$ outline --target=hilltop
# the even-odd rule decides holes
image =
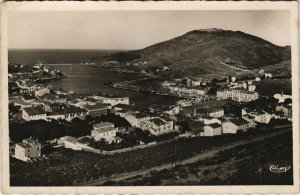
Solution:
[[[132,66],[136,69],[151,71],[155,71],[164,67],[168,67],[172,73],[179,73],[187,75],[196,75],[234,73],[238,71],[232,67],[248,70],[279,64],[285,64],[290,67],[290,63],[282,63],[289,62],[291,54],[291,48],[288,46],[284,47],[278,46],[263,39],[240,31],[234,31],[218,29],[204,29],[191,31],[181,36],[162,42],[150,46],[143,49],[116,53],[101,57],[97,62],[105,65],[110,64],[120,66]],[[223,63],[230,65],[226,67]]]

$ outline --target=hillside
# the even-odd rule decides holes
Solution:
[[[164,66],[168,66],[172,72],[182,73],[188,75],[197,75],[225,73],[231,73],[238,72],[233,67],[249,70],[281,63],[283,61],[288,61],[290,58],[290,47],[280,47],[258,37],[238,31],[232,31],[217,29],[207,29],[203,30],[194,30],[176,38],[153,45],[140,50],[136,50],[127,52],[121,52],[99,58],[98,62],[105,64],[110,61],[112,63],[120,65],[130,65],[150,71],[153,71]],[[219,62],[223,62],[231,66],[227,66]]]

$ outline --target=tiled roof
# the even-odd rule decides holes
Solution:
[[[100,133],[107,132],[108,132],[116,130],[116,128],[109,126],[108,127],[98,128],[91,131],[95,131]]]
[[[70,143],[76,144],[77,140],[77,138],[70,136],[66,136],[65,139],[65,141],[72,142]]]
[[[105,128],[105,127],[114,126],[114,124],[109,122],[102,122],[104,123],[99,123],[94,125],[93,127],[96,129]]]
[[[30,116],[39,115],[46,114],[46,113],[43,107],[39,106],[34,106],[36,107],[27,107],[23,108],[26,113]]]
[[[249,122],[241,118],[237,119],[232,119],[231,122],[236,125],[239,126],[246,124],[250,123]]]
[[[15,144],[18,145],[23,148],[26,149],[33,147],[32,146],[28,144],[24,143],[19,143]]]
[[[137,113],[132,115],[139,119],[141,118],[145,118],[150,116],[144,113]]]
[[[87,105],[89,104],[85,105],[84,104],[84,108],[87,110],[91,110],[106,109],[108,106],[108,104],[101,104],[99,103],[95,105]]]
[[[153,119],[148,120],[154,123],[154,124],[158,126],[164,125],[167,123],[160,118],[155,118]]]
[[[221,125],[217,123],[213,123],[205,126],[209,126],[213,128],[213,129],[218,128],[222,127],[221,126]]]

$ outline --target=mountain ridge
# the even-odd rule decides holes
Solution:
[[[291,54],[291,50],[290,46],[281,47],[274,44],[259,37],[239,31],[235,31],[212,28],[213,29],[203,29],[190,31],[182,35],[175,38],[151,45],[142,49],[124,52],[120,52],[106,56],[101,57],[99,61],[101,63],[112,61],[120,65],[132,65],[142,70],[153,71],[166,66],[170,68],[172,71],[195,75],[212,74],[220,71],[235,72],[229,68],[223,65],[220,62],[226,63],[234,67],[249,69],[255,69],[279,63],[286,60],[290,60]]]

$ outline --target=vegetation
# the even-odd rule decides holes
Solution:
[[[265,139],[261,141],[241,146],[219,152],[217,155],[200,161],[182,166],[177,166],[173,168],[152,172],[150,174],[137,176],[118,182],[110,182],[110,185],[192,185],[289,185],[293,184],[293,178],[292,131],[274,137]],[[289,171],[282,173],[274,173],[269,170],[271,165],[276,165],[290,167]]]
[[[27,163],[11,158],[10,161],[10,180],[12,186],[33,186],[42,185],[59,186],[68,185],[110,176],[114,174],[118,174],[126,172],[130,172],[142,169],[148,169],[152,167],[167,163],[174,162],[174,159],[181,160],[206,151],[206,150],[236,142],[240,140],[251,139],[251,137],[256,136],[274,131],[274,129],[266,129],[264,130],[254,130],[243,134],[225,135],[214,137],[198,137],[194,138],[173,140],[174,141],[159,144],[154,146],[111,155],[103,155],[80,151],[75,151],[68,149],[60,148],[48,155],[49,160],[42,160],[31,163]]]
[[[89,135],[91,134],[92,126],[93,124],[103,122],[110,122],[114,123],[116,127],[129,127],[130,125],[125,119],[113,114],[109,114],[107,115],[103,115],[99,117],[94,117],[88,116],[83,120],[76,118],[69,122],[64,120],[55,120],[47,121],[43,120],[29,121],[22,123],[9,123],[9,135],[12,141],[18,142],[22,140],[31,136],[43,142],[49,140],[62,137],[68,135],[77,137]]]
[[[19,142],[26,138],[31,136],[37,139],[42,142],[53,139],[68,135],[78,137],[88,135],[90,135],[92,128],[92,126],[85,121],[78,118],[76,118],[69,122],[65,121],[58,121],[54,120],[48,121],[42,120],[30,121],[22,123],[9,123],[9,136],[12,141]]]

